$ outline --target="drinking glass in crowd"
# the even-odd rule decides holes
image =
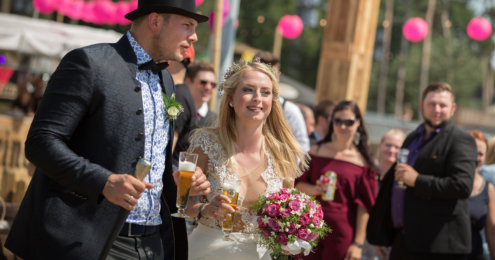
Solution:
[[[334,230],[325,239],[321,240],[318,246],[307,256],[299,256],[300,259],[309,260],[332,259],[360,259],[362,254],[362,248],[365,238],[365,231],[370,210],[374,203],[377,192],[376,169],[368,145],[368,136],[361,113],[356,103],[352,101],[342,101],[335,107],[326,137],[311,148],[310,153],[311,160],[309,169],[300,177],[296,179],[296,186],[299,190],[317,198],[321,203],[324,213],[324,221]],[[336,172],[336,188],[333,200],[328,201],[322,200],[321,191],[328,189],[319,179],[327,173]]]
[[[479,173],[479,167],[483,164],[487,150],[488,143],[483,133],[473,130],[468,133],[475,139],[478,153],[477,159],[478,163],[476,169],[474,179],[473,189],[469,199],[468,198],[471,223],[472,245],[472,251],[468,259],[470,260],[483,259],[483,243],[480,231],[484,230],[489,249],[491,253],[491,259],[495,259],[495,190],[494,186],[483,178]]]

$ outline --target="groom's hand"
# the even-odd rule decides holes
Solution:
[[[205,195],[211,192],[210,186],[210,182],[207,180],[206,175],[205,175],[200,167],[196,167],[195,173],[192,178],[193,183],[192,181],[191,187],[190,196],[203,195]],[[180,172],[176,170],[173,174],[174,180],[177,186],[179,185],[180,177]]]
[[[108,200],[114,204],[122,207],[127,210],[133,210],[138,201],[145,189],[150,189],[154,186],[145,181],[140,181],[133,176],[125,174],[111,174],[106,183],[103,189],[102,193],[105,197]]]

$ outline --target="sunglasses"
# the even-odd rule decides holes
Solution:
[[[200,83],[202,86],[206,86],[208,83],[211,84],[212,87],[215,88],[217,84],[215,82],[211,82],[204,80],[200,80]]]
[[[344,120],[339,118],[335,118],[334,117],[333,122],[336,126],[340,126],[345,125],[346,127],[350,127],[354,125],[358,120],[359,119],[348,119]]]

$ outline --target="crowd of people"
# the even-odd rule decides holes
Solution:
[[[408,135],[398,129],[388,130],[381,139],[376,154],[371,149],[363,113],[355,102],[344,100],[322,100],[312,108],[283,99],[279,92],[279,59],[269,52],[257,53],[253,61],[235,63],[226,71],[220,85],[212,64],[196,60],[192,44],[197,41],[196,25],[209,19],[196,12],[195,1],[140,0],[137,9],[125,15],[133,24],[118,43],[93,45],[72,51],[65,56],[49,81],[34,118],[26,142],[26,158],[37,167],[4,246],[23,259],[196,259],[271,259],[269,252],[261,252],[256,244],[257,213],[251,208],[260,196],[276,192],[285,187],[293,187],[317,199],[322,206],[324,220],[332,230],[308,256],[297,254],[293,258],[306,260],[331,259],[484,259],[484,242],[495,260],[495,141],[488,141],[480,131],[463,132],[450,121],[456,109],[454,92],[448,83],[432,83],[424,91],[419,105],[424,122]],[[176,171],[180,151],[198,155],[185,214],[189,216],[189,233],[184,219],[171,217],[177,210],[176,201],[180,172]],[[225,180],[241,181],[237,206],[229,205],[230,199],[221,192]],[[143,181],[133,177],[136,166],[143,159],[150,161],[150,172]],[[171,121],[171,107],[165,107],[162,95],[181,103],[183,111]],[[230,241],[223,240],[222,223],[233,212],[234,216]],[[208,104],[215,88],[223,92],[216,112],[210,111]],[[329,175],[335,178],[335,189],[331,191],[321,177]]]

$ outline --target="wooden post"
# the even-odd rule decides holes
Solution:
[[[1,11],[1,12],[6,13],[10,13],[11,5],[12,0],[2,0]]]
[[[379,79],[378,87],[377,104],[377,113],[385,113],[386,101],[386,91],[388,74],[389,60],[392,58],[388,56],[390,51],[390,46],[392,30],[394,11],[394,0],[387,0],[386,2],[385,19],[383,23],[384,30],[382,51],[383,55],[381,63]]]
[[[406,71],[406,63],[408,52],[409,42],[402,34],[400,49],[399,61],[398,72],[396,87],[395,113],[396,118],[403,120],[404,96],[405,83]],[[405,20],[409,19],[410,13],[410,0],[404,0]]]
[[[429,0],[426,16],[426,21],[428,25],[429,29],[428,33],[423,42],[422,62],[421,65],[420,83],[419,100],[421,100],[423,90],[427,87],[429,78],[430,58],[431,45],[433,20],[435,11],[436,0]],[[418,110],[419,114],[421,118],[421,112],[422,111]]]
[[[326,17],[328,22],[325,28],[318,70],[316,89],[316,102],[325,99],[331,99],[336,101],[347,100],[352,100],[356,102],[363,113],[365,112],[368,95],[368,91],[377,21],[378,17],[380,0],[329,0],[327,13]]]
[[[275,56],[280,59],[281,57],[281,51],[283,38],[278,29],[275,29],[275,34],[274,43],[273,52],[274,56]]]
[[[221,74],[220,68],[221,54],[222,29],[222,20],[223,6],[223,2],[228,0],[216,0],[215,3],[214,31],[214,39],[212,57],[212,61],[216,74],[219,75]],[[217,88],[214,88],[209,103],[209,108],[212,112],[216,110]]]

